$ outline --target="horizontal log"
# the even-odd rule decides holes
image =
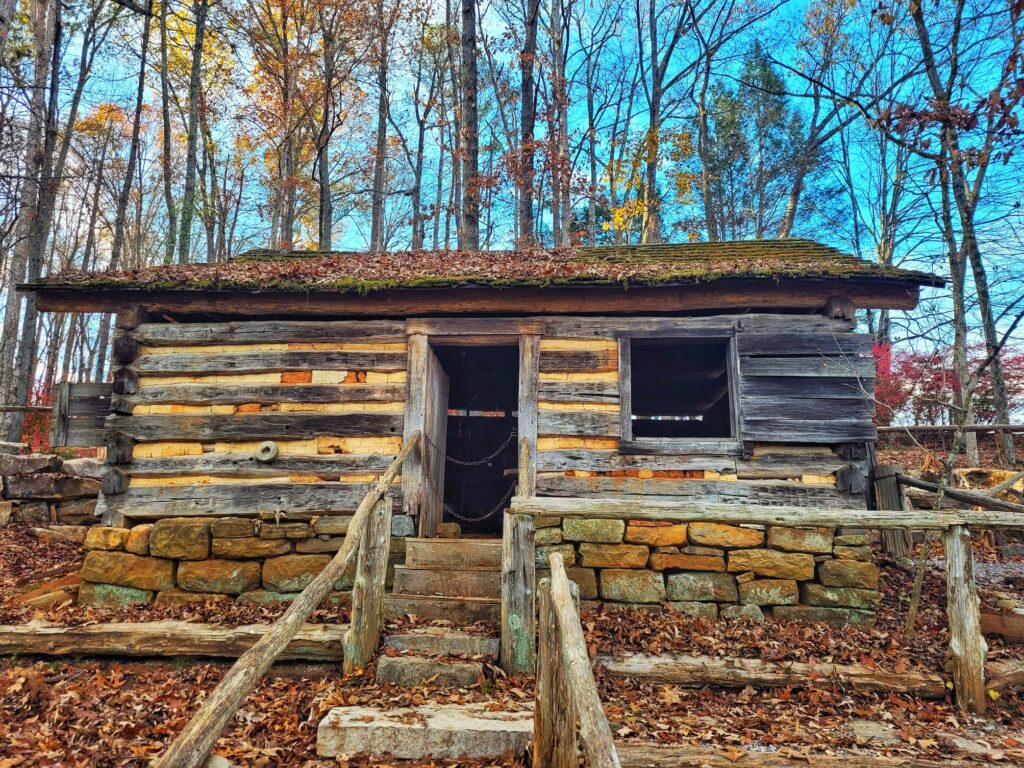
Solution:
[[[785,445],[756,451],[749,459],[736,459],[736,474],[741,479],[779,479],[799,477],[806,474],[821,476],[828,476],[843,469],[849,464],[849,460],[839,456],[831,449],[820,447],[792,448]]]
[[[382,472],[394,457],[386,454],[349,454],[306,456],[280,456],[272,462],[266,463],[257,461],[252,453],[204,453],[200,455],[157,458],[135,458],[130,466],[130,476],[135,477],[169,477],[181,475],[201,475],[247,477],[278,477],[292,474],[315,475],[329,481],[347,475]]]
[[[617,351],[613,349],[595,350],[546,350],[542,348],[539,357],[539,371],[544,372],[577,372],[592,371],[597,372],[614,371],[617,367]]]
[[[574,450],[541,451],[537,455],[537,472],[553,472],[574,470],[603,472],[612,471],[630,471],[644,469],[659,471],[714,471],[725,474],[736,472],[737,461],[733,456],[719,455],[628,455],[608,450],[595,450],[580,449]]]
[[[637,438],[633,440],[620,442],[619,451],[624,454],[637,455],[696,454],[709,454],[738,456],[743,452],[743,447],[740,441],[734,439],[700,438]]]
[[[867,418],[835,419],[829,420],[802,419],[779,417],[749,417],[743,416],[741,430],[744,440],[767,442],[832,444],[848,442],[873,441],[877,437],[875,425]]]
[[[620,416],[619,412],[593,411],[558,411],[540,410],[538,414],[538,436],[556,436],[560,435],[577,436],[610,436],[617,437],[620,433]]]
[[[105,425],[108,432],[119,432],[139,442],[168,441],[236,441],[308,439],[319,436],[380,436],[401,434],[404,417],[400,414],[366,413],[340,414],[305,413],[255,413],[232,415],[196,415],[190,414],[129,416],[117,415],[108,417]]]
[[[709,503],[698,501],[644,497],[613,499],[589,499],[515,496],[510,507],[513,513],[541,516],[576,517],[608,519],[636,519],[675,522],[717,522],[736,525],[746,524],[819,527],[843,527],[889,529],[941,530],[956,525],[968,525],[986,528],[1019,528],[1021,523],[1019,514],[1006,512],[979,512],[963,510],[937,511],[908,510],[904,511],[825,508],[784,506],[772,507],[754,505]]]
[[[712,748],[646,743],[616,744],[623,768],[738,768],[886,768],[991,768],[991,763],[948,759],[936,760],[902,756],[896,757],[884,757],[861,754],[847,754],[842,756],[801,754],[793,757],[777,753],[753,751],[726,755]]]
[[[175,620],[133,623],[93,623],[80,626],[63,626],[34,621],[23,625],[0,625],[0,655],[18,654],[60,656],[194,657],[233,658],[240,656],[267,632],[270,625],[258,624],[235,627],[223,627]],[[334,661],[342,659],[343,653],[342,641],[348,625],[306,624],[281,653],[277,660]]]
[[[832,683],[862,691],[910,694],[924,698],[943,699],[946,694],[945,680],[938,674],[913,670],[897,673],[870,668],[861,664],[809,663],[790,661],[777,663],[756,659],[684,655],[625,654],[617,656],[597,656],[594,662],[612,675],[639,679],[690,688],[710,686],[728,688],[790,688],[818,687]]]
[[[806,420],[824,420],[832,422],[855,421],[871,422],[874,409],[872,402],[866,396],[855,396],[847,398],[827,398],[813,399],[790,397],[746,396],[741,398],[741,408],[744,418],[749,419],[763,418],[767,419]]]
[[[826,485],[807,485],[776,480],[750,481],[682,480],[657,478],[643,479],[628,477],[585,477],[537,476],[537,495],[544,496],[606,499],[616,496],[670,496],[682,499],[701,499],[709,503],[736,504],[742,503],[816,507],[845,508],[853,503],[850,496]]]
[[[282,403],[396,402],[405,401],[406,385],[368,385],[364,384],[334,385],[301,384],[291,385],[251,385],[176,384],[141,387],[135,395],[120,397],[118,413],[135,405],[176,403],[194,405],[209,405],[255,403],[266,405]]]
[[[376,320],[364,321],[288,321],[268,320],[215,323],[142,323],[133,330],[132,336],[145,346],[180,346],[253,343],[257,344],[294,342],[317,343],[335,343],[372,341],[386,343],[406,341],[403,321]]]
[[[617,381],[586,382],[568,381],[541,381],[538,386],[538,401],[559,402],[614,403],[619,403],[619,386]]]
[[[898,433],[936,433],[953,432],[959,428],[955,425],[916,425],[894,426],[879,426],[879,432],[887,434]],[[1009,433],[1017,433],[1024,432],[1024,424],[975,424],[962,426],[963,432],[982,433],[1001,431]]]
[[[800,377],[820,377],[873,378],[875,374],[874,359],[814,357],[762,357],[742,356],[740,360],[740,371],[743,376]]]
[[[946,486],[943,490],[943,495],[951,499],[975,506],[979,506],[988,509],[1012,512],[1024,515],[1024,506],[993,497],[986,494],[967,491]],[[897,478],[901,485],[907,486],[934,493],[940,490],[940,485],[902,474],[898,474]],[[1024,527],[1024,517],[1021,521]]]
[[[130,518],[157,518],[181,516],[251,516],[276,513],[334,514],[351,513],[356,509],[371,487],[370,482],[336,483],[282,483],[268,482],[241,485],[235,483],[129,487],[125,493],[115,496],[104,496],[107,508]],[[393,497],[400,497],[400,489],[396,486],[393,490]]]
[[[40,474],[12,476],[4,478],[4,495],[10,499],[72,499],[98,496],[100,489],[100,483],[94,479],[83,477],[75,477],[58,474]]]
[[[759,356],[847,356],[851,357],[870,356],[872,343],[870,335],[845,333],[841,334],[800,332],[747,332],[736,335],[737,349],[740,355]]]
[[[800,399],[843,399],[864,397],[873,393],[874,383],[873,378],[840,377],[822,378],[818,377],[750,376],[740,376],[739,393],[741,397],[776,397]]]
[[[259,373],[304,370],[368,370],[382,372],[404,371],[406,367],[406,352],[375,352],[319,350],[288,350],[284,351],[256,351],[252,352],[145,354],[128,366],[137,373],[145,375],[198,375],[242,373]]]
[[[986,688],[1002,693],[1024,690],[1024,661],[1017,659],[1009,659],[1002,661],[991,662],[986,665]]]
[[[1007,643],[1014,644],[1024,643],[1024,614],[994,609],[982,608],[980,616],[982,634],[988,635],[1000,635]]]

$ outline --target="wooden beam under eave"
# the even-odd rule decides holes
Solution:
[[[550,288],[498,288],[479,286],[424,290],[392,290],[363,295],[328,293],[265,293],[234,291],[166,291],[47,288],[37,291],[37,305],[41,311],[80,312],[118,312],[134,305],[152,313],[215,313],[257,317],[310,315],[411,317],[428,315],[513,313],[536,314],[631,314],[675,312],[717,309],[794,309],[821,310],[831,297],[845,296],[858,308],[891,309],[913,309],[918,303],[919,287],[915,284],[891,281],[845,279],[841,280],[724,280],[703,284],[672,285],[623,288],[605,285]]]

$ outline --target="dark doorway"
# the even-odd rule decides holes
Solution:
[[[497,346],[434,346],[435,352],[449,378],[449,387],[443,521],[459,523],[464,533],[501,535],[503,513],[517,480],[518,453],[516,440],[518,393],[518,345]]]

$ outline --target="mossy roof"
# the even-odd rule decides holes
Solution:
[[[922,285],[942,285],[942,279],[930,274],[871,263],[812,240],[790,239],[566,248],[479,252],[459,251],[339,252],[251,250],[228,262],[149,267],[129,270],[97,272],[65,272],[48,277],[31,287],[38,289],[77,289],[281,292],[355,292],[361,294],[386,290],[476,286],[541,288],[572,285],[597,285],[648,286],[701,283],[729,279],[872,279]]]

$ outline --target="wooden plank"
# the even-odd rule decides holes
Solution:
[[[149,519],[180,516],[250,516],[280,512],[316,514],[335,514],[352,512],[367,493],[370,483],[270,483],[245,484],[209,484],[129,487],[126,492],[115,497],[105,497],[108,508],[115,509],[130,518]]]
[[[540,370],[544,372],[579,372],[588,371],[599,372],[614,371],[617,367],[617,356],[614,350],[547,350],[541,349],[539,357]]]
[[[800,477],[805,474],[829,476],[849,465],[849,460],[838,455],[833,449],[822,446],[783,446],[759,446],[749,458],[740,458],[736,460],[736,474],[741,479],[780,479]]]
[[[433,349],[428,345],[425,377],[422,383],[424,390],[424,447],[422,467],[424,477],[423,500],[420,510],[419,536],[436,537],[438,525],[442,522],[443,511],[447,440],[447,426],[449,395],[449,378]]]
[[[291,403],[389,402],[400,402],[405,400],[406,388],[405,384],[387,385],[349,384],[341,385],[296,384],[280,385],[271,384],[261,385],[174,384],[141,387],[136,394],[121,396],[122,409],[140,405],[173,403],[195,405],[210,405],[256,403],[264,404]]]
[[[378,502],[369,515],[360,544],[355,575],[351,592],[350,626],[345,634],[344,649],[343,674],[351,675],[366,667],[379,646],[384,617],[384,595],[391,535],[392,501],[386,497]]]
[[[425,383],[428,357],[430,353],[428,338],[421,333],[408,336],[408,358],[407,393],[404,426],[404,439],[408,439],[416,430],[422,433],[426,430],[425,415]],[[402,474],[403,513],[418,516],[422,505],[425,491],[424,466],[425,444],[421,443],[418,449],[411,453]]]
[[[950,637],[949,649],[956,702],[961,711],[981,715],[986,712],[985,661],[987,646],[980,625],[980,604],[975,581],[973,552],[971,546],[970,528],[966,525],[955,525],[944,532],[943,539],[946,563],[947,614]]]
[[[633,411],[632,390],[632,347],[630,338],[621,338],[618,343],[619,365],[619,375],[618,379],[620,406],[619,417],[619,428],[620,438],[623,443],[630,443],[633,439],[632,415]]]
[[[49,440],[51,446],[66,446],[68,437],[68,419],[69,383],[60,381],[53,389],[53,407]]]
[[[970,525],[985,528],[1020,528],[1020,515],[1006,512],[978,512],[967,510],[933,510],[880,511],[850,508],[836,509],[817,506],[805,507],[710,503],[679,498],[669,499],[661,497],[632,497],[591,499],[517,496],[512,499],[511,513],[539,516],[653,520],[682,523],[707,521],[741,525],[748,524],[802,527],[905,528],[915,530],[943,530],[951,526]]]
[[[831,421],[839,421],[862,420],[870,423],[873,415],[873,404],[865,397],[811,399],[755,396],[748,396],[740,398],[747,422],[751,419],[769,418],[801,420],[816,419]]]
[[[816,357],[754,357],[745,355],[740,358],[741,375],[746,376],[804,377],[875,378],[875,365],[873,359]]]
[[[518,395],[518,414],[517,429],[520,443],[518,491],[520,495],[532,495],[535,491],[537,467],[538,408],[540,337],[536,335],[524,336],[520,337]]]
[[[805,378],[785,377],[745,376],[741,370],[739,393],[741,397],[759,396],[764,397],[777,397],[803,399],[828,399],[833,398],[844,399],[870,396],[874,389],[874,380],[870,378],[837,377],[833,378],[809,377]]]
[[[541,334],[545,331],[543,318],[468,318],[446,317],[444,318],[411,318],[405,322],[405,331],[408,335],[421,334],[429,336],[457,336],[470,335],[501,336],[518,336],[522,334]]]
[[[779,333],[745,332],[736,335],[736,341],[739,354],[746,356],[829,356],[852,357],[870,356],[872,340],[869,334],[791,332]]]
[[[535,596],[536,571],[534,537],[534,521],[532,517],[504,513],[503,526],[501,581],[502,586],[500,664],[508,674],[529,674],[535,671],[535,645],[536,641]]]
[[[226,344],[307,342],[334,343],[371,341],[385,343],[405,341],[404,322],[385,320],[352,321],[293,321],[267,319],[256,321],[241,321],[217,323],[190,322],[186,323],[144,323],[136,327],[132,335],[145,346],[184,346]]]
[[[130,466],[130,476],[135,477],[170,477],[184,475],[200,475],[242,477],[278,477],[291,474],[306,475],[315,475],[325,480],[332,480],[349,475],[360,475],[370,473],[378,473],[386,469],[393,456],[386,454],[345,454],[306,456],[302,455],[280,455],[272,462],[267,463],[256,461],[252,453],[230,452],[211,452],[193,456],[150,458],[135,458]]]
[[[538,434],[544,436],[570,435],[575,436],[618,436],[620,427],[619,418],[619,413],[600,411],[555,411],[543,410],[538,412]]]
[[[584,499],[620,496],[677,497],[681,499],[700,499],[713,503],[762,504],[807,507],[844,508],[850,506],[850,497],[830,486],[805,484],[771,480],[759,481],[676,480],[659,478],[645,479],[626,477],[570,477],[541,475],[536,483],[538,496],[571,497]]]
[[[567,381],[539,381],[538,396],[539,401],[554,402],[611,403],[619,403],[619,383],[614,381],[589,382]],[[622,357],[620,353],[620,366]]]
[[[788,661],[779,663],[747,658],[721,658],[697,655],[654,655],[632,653],[623,655],[595,657],[594,663],[613,675],[690,688],[710,686],[726,688],[804,688],[837,685],[862,691],[909,694],[923,698],[942,699],[946,694],[945,680],[939,674],[914,670],[897,673],[887,670],[873,669],[861,664],[811,663]]]
[[[376,352],[319,350],[283,350],[278,351],[229,352],[221,353],[180,353],[144,355],[131,364],[130,369],[141,375],[169,375],[247,373],[260,373],[302,370],[368,370],[380,372],[396,372],[406,370],[406,352]]]
[[[568,690],[562,652],[563,638],[551,596],[551,578],[543,578],[540,583],[538,597],[540,616],[539,626],[538,661],[534,702],[534,727],[533,768],[577,768],[580,764],[577,739],[575,699]],[[568,582],[574,610],[578,611],[578,585]]]
[[[234,415],[197,415],[191,414],[130,416],[116,415],[106,418],[106,431],[121,433],[139,442],[170,441],[224,441],[287,440],[308,439],[319,436],[348,436],[355,435],[372,436],[397,435],[403,426],[403,416],[399,414],[374,413],[331,414],[315,413],[255,413]]]
[[[93,656],[107,656],[189,658],[193,657],[234,658],[245,652],[268,631],[271,625],[256,624],[234,627],[216,626],[177,620],[123,623],[92,623],[79,626],[64,626],[37,621],[16,625],[0,625],[0,655]],[[307,624],[303,625],[278,656],[278,660],[325,661],[340,661],[343,655],[343,638],[346,628],[343,624]]]
[[[714,748],[656,744],[649,742],[619,744],[617,748],[623,764],[626,768],[991,768],[992,763],[945,758],[938,760],[901,756],[877,756],[855,752],[838,756],[800,753],[797,757],[775,752],[745,751],[731,751],[727,754]]]
[[[637,438],[629,441],[625,440],[620,441],[619,450],[622,454],[645,455],[710,454],[739,456],[743,451],[743,445],[739,440],[731,439],[705,438]]]
[[[733,473],[737,471],[737,461],[735,457],[723,455],[628,455],[608,450],[571,449],[540,452],[537,457],[537,472],[557,472],[573,470],[606,472],[613,471],[630,471],[644,469],[664,471],[713,471],[721,473]],[[790,478],[795,475],[783,475]]]
[[[806,443],[832,444],[861,441],[874,441],[877,437],[875,425],[869,420],[830,420],[789,419],[777,417],[763,417],[759,418],[745,418],[743,425],[743,432],[745,440],[769,442]]]
[[[883,463],[875,466],[874,473],[875,507],[879,509],[903,510],[906,506],[903,490],[897,477],[902,473],[902,468],[898,464]],[[912,549],[912,540],[909,532],[901,530],[889,530],[881,532],[881,536],[883,551],[898,560],[904,560],[910,557]]]

